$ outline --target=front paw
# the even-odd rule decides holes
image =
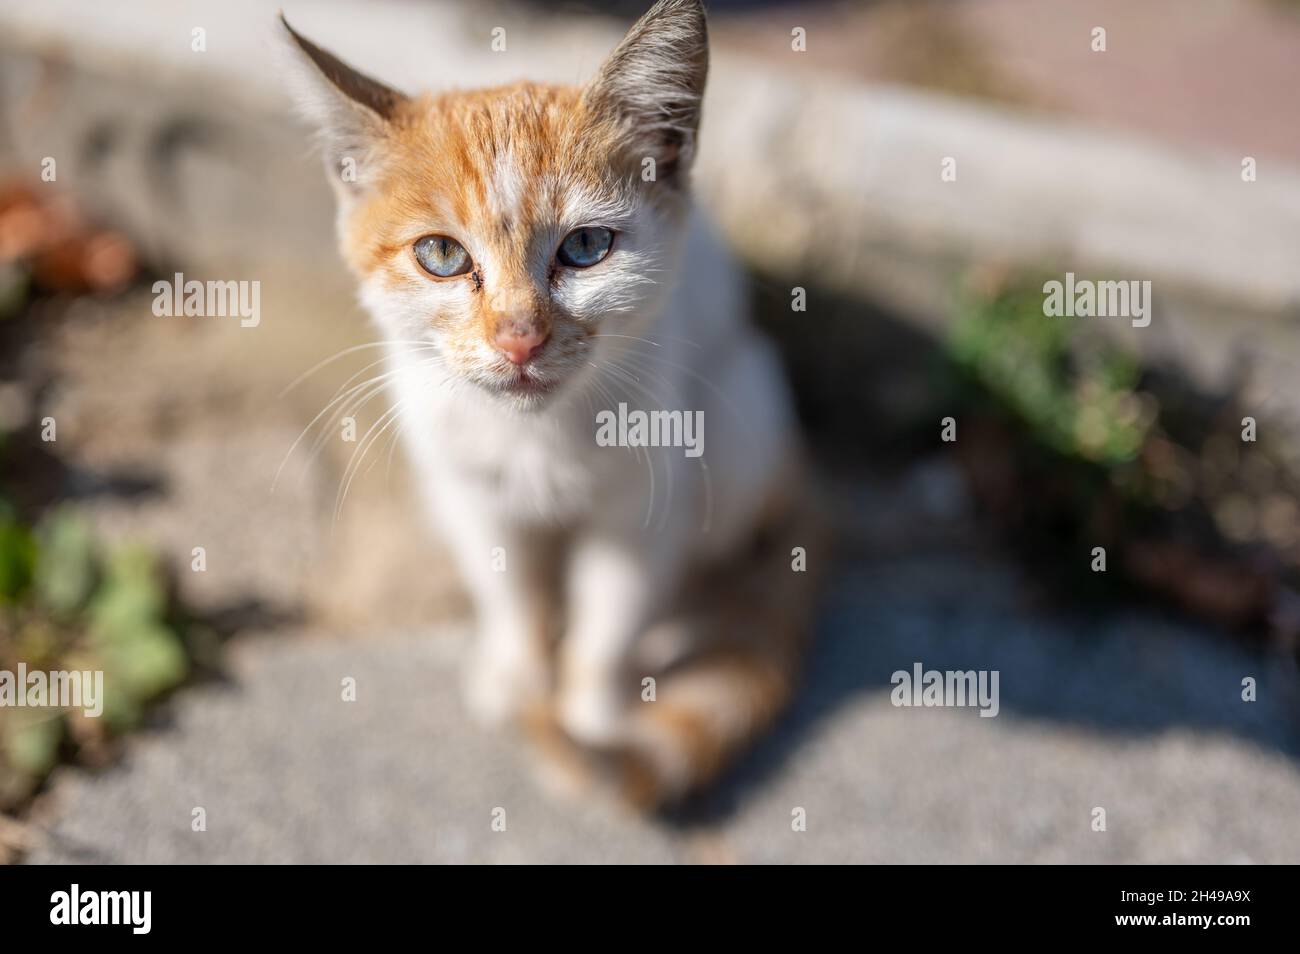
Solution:
[[[533,705],[545,699],[549,690],[549,679],[545,662],[530,656],[495,654],[487,650],[479,650],[472,655],[464,671],[463,690],[466,706],[474,720],[487,727],[499,727],[515,719]]]
[[[558,718],[561,726],[570,737],[579,742],[594,747],[609,747],[621,742],[625,726],[626,700],[617,687],[617,680],[591,678],[565,684],[558,705]]]

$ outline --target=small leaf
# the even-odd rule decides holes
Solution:
[[[0,517],[0,603],[16,603],[25,593],[30,583],[36,558],[36,543],[29,531],[11,519]]]
[[[45,519],[38,529],[37,536],[40,546],[35,565],[34,586],[38,602],[58,615],[69,615],[85,604],[95,583],[94,550],[91,534],[86,522],[69,508],[61,508]]]
[[[9,721],[6,727],[4,742],[8,762],[15,770],[27,775],[40,777],[52,769],[56,761],[64,727],[61,712],[47,712],[36,718],[16,718]]]
[[[153,556],[147,551],[132,548],[115,553],[106,568],[106,574],[89,607],[88,614],[97,637],[109,641],[122,636],[129,636],[130,631],[143,622],[161,618],[166,607],[166,595],[158,578]]]

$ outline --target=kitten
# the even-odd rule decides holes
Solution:
[[[499,88],[408,97],[351,68],[284,25],[293,50],[302,103],[321,130],[335,192],[342,254],[360,282],[362,300],[385,337],[390,386],[430,516],[452,550],[477,612],[477,635],[465,682],[468,705],[484,721],[522,723],[570,781],[608,781],[635,803],[652,807],[676,800],[712,778],[785,703],[799,667],[809,590],[795,547],[808,548],[796,430],[779,362],[747,321],[742,276],[691,205],[688,188],[708,59],[705,15],[698,0],[660,0],[629,32],[585,88],[522,83]],[[599,422],[649,411],[680,412],[654,419],[680,440],[682,422],[703,424],[694,447],[601,447]],[[607,426],[604,433],[644,444],[645,431]]]

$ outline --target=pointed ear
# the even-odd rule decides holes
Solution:
[[[356,70],[295,31],[281,12],[280,19],[287,52],[287,69],[300,110],[317,126],[324,144],[326,161],[336,185],[347,185],[360,181],[360,169],[388,132],[390,123],[408,97]]]
[[[641,156],[655,158],[657,179],[673,181],[683,178],[693,159],[708,64],[708,39],[704,10],[700,0],[660,0],[633,27],[606,60],[584,94],[584,101],[594,114],[617,122],[623,130],[625,138]]]

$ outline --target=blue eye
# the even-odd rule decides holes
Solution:
[[[415,242],[413,250],[419,265],[432,275],[442,278],[453,277],[470,271],[472,262],[466,249],[457,241],[446,236],[433,235],[422,238]]]
[[[611,230],[601,227],[582,227],[573,231],[564,239],[557,253],[557,258],[561,264],[576,268],[586,268],[594,265],[606,257],[611,249],[614,235]]]

